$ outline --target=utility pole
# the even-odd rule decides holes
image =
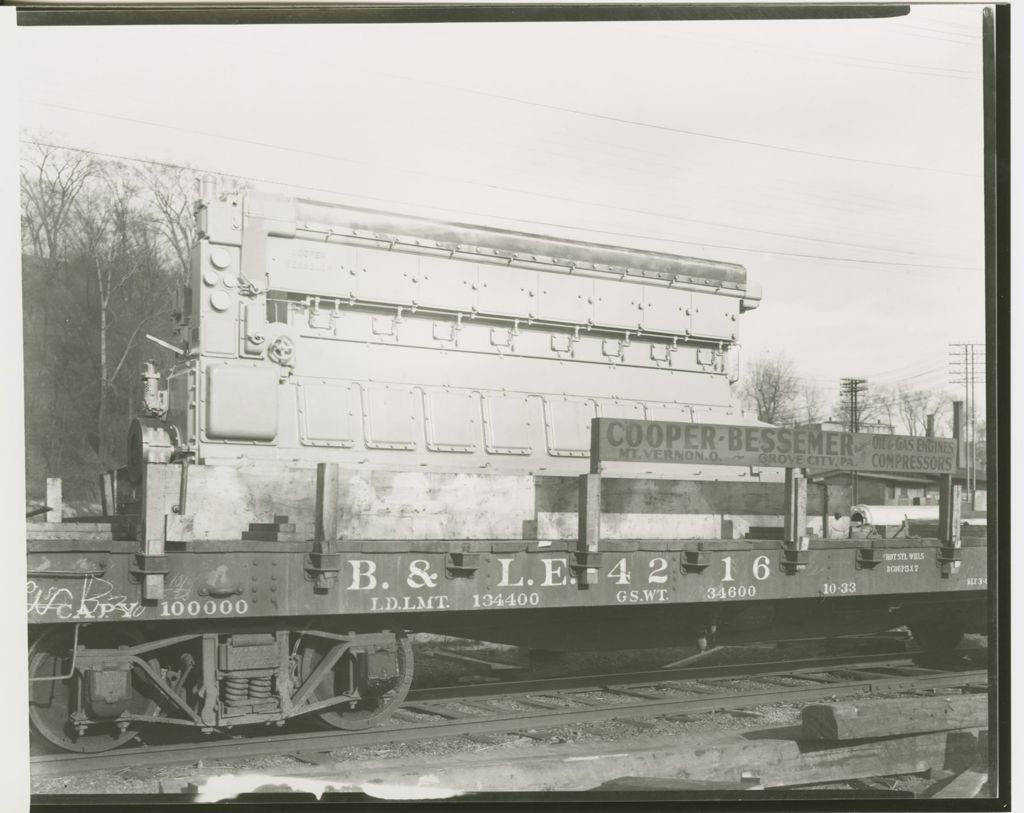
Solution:
[[[853,378],[841,378],[840,383],[841,395],[846,399],[849,431],[858,432],[860,428],[861,410],[860,411],[861,396],[867,393],[867,379]]]
[[[861,395],[865,395],[867,391],[867,380],[859,378],[841,378],[840,383],[841,396],[846,400],[849,431],[855,433],[859,431],[861,414],[860,406],[861,400]],[[853,504],[857,504],[859,500],[859,485],[857,473],[853,472],[851,476],[853,493]]]
[[[964,435],[966,454],[967,490],[973,507],[975,498],[977,475],[975,384],[985,382],[985,345],[981,343],[951,343],[949,347],[950,383],[964,385],[965,410]]]

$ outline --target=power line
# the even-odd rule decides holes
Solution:
[[[714,192],[702,191],[701,198],[713,198],[727,203],[745,205],[749,204],[751,188],[764,189],[774,202],[786,197],[804,204],[804,197],[813,200],[814,215],[786,211],[775,205],[772,209],[772,218],[787,217],[799,222],[813,216],[816,226],[822,219],[822,209],[832,209],[847,214],[851,208],[880,218],[887,201],[876,196],[865,196],[844,190],[841,198],[808,190],[804,182],[798,186],[784,178],[770,178],[768,184],[754,182],[753,177],[757,174],[748,168],[744,173],[743,189],[716,175],[710,184],[715,191],[733,189],[738,197],[718,195]],[[531,152],[543,151],[560,160],[570,155],[575,159],[581,158],[580,141],[612,148],[612,152],[597,147],[600,158],[593,159],[594,167],[590,176],[617,166],[629,174],[629,184],[641,171],[661,181],[665,178],[664,168],[681,171],[691,177],[699,168],[691,164],[687,166],[668,160],[664,152],[645,149],[638,144],[620,145],[564,130],[571,138],[571,143],[554,140],[549,132],[543,133],[543,139],[552,143],[553,149],[546,149],[535,143]],[[878,230],[861,232],[855,230],[851,233],[864,233],[882,241],[901,240],[928,241],[926,250],[916,249],[909,251],[876,245],[867,246],[843,240],[844,245],[912,256],[932,257],[943,256],[932,249],[934,241],[923,236],[890,233]],[[433,141],[441,148],[457,153],[462,161],[463,149],[454,143],[458,138],[466,138],[469,133],[466,126],[449,129],[450,137],[441,139],[436,124],[448,125],[449,119],[439,119],[431,130],[421,133],[418,143]],[[503,143],[512,145],[512,150],[524,148],[522,140],[502,139],[508,128],[504,125],[494,126],[496,119],[476,117],[469,127],[488,127],[490,131],[479,136],[491,144]],[[908,219],[931,225],[934,220],[902,210],[884,215],[886,224],[897,224]],[[637,158],[637,153],[646,153],[662,160],[648,162]],[[844,218],[841,228],[851,231],[850,223]],[[647,193],[646,188],[634,185],[642,196]],[[623,161],[614,151],[627,153]],[[866,200],[864,205],[855,204],[856,199]],[[73,107],[76,112],[93,112]],[[841,200],[841,206],[834,205],[834,200]],[[507,120],[514,122],[519,120],[513,116]],[[786,182],[795,189],[785,189]],[[517,160],[517,171],[522,162]],[[795,235],[800,240],[804,235]],[[364,125],[361,130],[369,131]],[[838,244],[842,241],[828,241]]]
[[[880,217],[880,207],[886,202],[876,196],[868,196],[845,192],[831,195],[826,191],[817,192],[807,189],[805,183],[792,189],[786,188],[787,179],[778,178],[769,180],[767,184],[754,181],[750,175],[746,175],[742,193],[744,202],[749,201],[749,191],[755,188],[764,189],[775,200],[788,198],[802,205],[812,206],[819,220],[823,209],[830,209],[848,216],[850,209]],[[632,157],[634,153],[645,153],[665,159],[664,153],[637,146],[624,147],[583,135],[574,135],[578,153],[578,142],[586,141],[619,149],[627,149]],[[923,224],[933,225],[935,219],[901,210],[897,215],[885,215],[886,223],[898,224],[902,221],[913,220]],[[650,169],[645,166],[643,171],[653,174],[658,173],[658,166],[692,173],[693,167],[685,167],[670,161],[662,160],[653,162],[656,168]],[[874,231],[875,237],[924,240],[929,239],[912,235],[895,235]],[[716,188],[727,188],[729,183],[716,178],[713,182]],[[616,164],[635,174],[637,170],[618,163]],[[607,166],[609,162],[607,156],[601,159],[601,166]],[[912,252],[900,252],[919,255],[932,253],[916,251]],[[848,219],[844,217],[843,226],[849,228]],[[856,199],[865,200],[864,204],[857,204]],[[602,150],[601,154],[605,156],[611,154]],[[895,253],[896,249],[883,249]],[[641,165],[646,163],[640,158]]]
[[[845,240],[832,240],[784,231],[756,230],[775,236],[877,251],[902,254],[910,256],[939,256],[933,251],[924,251],[917,249],[910,251],[878,245],[871,245]],[[850,208],[852,199],[862,197],[868,202],[861,211],[878,214],[879,207],[885,203],[876,197],[866,197],[846,192],[841,199],[843,205],[839,207],[832,207],[826,202],[825,208],[838,208],[840,212]],[[630,157],[639,152],[645,152],[664,159],[664,154],[633,145],[628,147],[610,144],[578,135],[574,137],[575,147],[572,155],[579,156],[578,142],[580,138],[619,149],[628,150]],[[801,186],[794,192],[778,191],[778,182],[784,182],[784,179],[778,179],[766,188],[762,183],[761,188],[772,189],[770,193],[775,200],[781,195],[801,197],[809,197],[807,190]],[[683,218],[674,214],[665,216],[712,226],[742,231],[750,228],[722,222],[701,220],[694,218]],[[69,105],[60,105],[50,102],[41,101],[36,103],[90,115],[105,116],[116,115]],[[126,116],[119,118],[148,126],[170,128],[172,125]],[[660,166],[692,172],[694,167],[684,167],[663,160],[656,163]],[[874,234],[884,240],[891,239],[906,239],[905,236],[869,231],[865,234]],[[310,152],[317,157],[325,157],[331,160],[354,162],[351,158]],[[512,189],[505,187],[492,187],[501,188],[521,194],[538,195],[534,190]],[[408,172],[417,172],[411,169],[377,164],[391,171]],[[293,148],[277,144],[265,144],[269,148],[299,152]],[[447,180],[462,183],[478,183],[474,180],[441,176]],[[235,137],[220,134],[197,131],[201,134],[224,139],[230,139]],[[749,189],[750,185],[749,180],[744,188],[742,200],[746,204],[749,200]],[[896,223],[908,214],[904,212],[899,217],[887,216],[885,221]],[[602,159],[596,168],[601,171],[609,166],[609,161]],[[655,167],[644,171],[657,174],[660,179],[665,175]],[[638,209],[636,213],[660,216],[658,212],[650,212]],[[711,197],[717,197],[724,201],[733,201],[732,198],[716,196],[712,192]],[[636,170],[618,164],[630,172],[631,176],[636,174]],[[444,149],[454,149],[449,140],[444,145]],[[722,183],[720,179],[716,179],[715,188],[721,187]],[[822,207],[822,203],[814,203],[816,211]],[[922,240],[926,238],[910,235],[911,239]],[[596,205],[589,198],[584,204]],[[487,135],[489,141],[500,136]],[[565,154],[556,149],[553,153],[559,155]],[[457,130],[458,134],[463,135],[465,130]],[[778,217],[780,212],[774,211],[773,216]],[[849,229],[849,225],[845,222],[842,227]],[[578,198],[569,200],[578,203]],[[357,163],[369,164],[365,160]],[[558,145],[569,147],[573,145]],[[628,211],[624,207],[617,207]]]
[[[913,370],[918,370],[920,375],[920,368],[925,365],[932,365],[931,361],[918,361],[874,373],[870,377],[875,380],[896,378],[902,379]],[[942,369],[931,366],[924,372],[929,372],[933,369]]]
[[[471,213],[466,210],[438,206],[431,204],[429,208],[480,217],[495,217],[503,220],[551,228],[590,232],[598,234],[644,240],[650,240],[681,245],[717,248],[761,255],[780,256],[864,265],[947,271],[978,271],[982,269],[965,266],[953,266],[864,259],[746,247],[705,241],[689,240],[558,223],[549,221],[509,217],[484,213]],[[194,171],[223,175],[220,171],[149,159],[26,138],[21,138],[21,142],[58,149],[65,149],[118,160],[123,160]],[[289,183],[251,175],[231,175],[239,179],[285,187],[328,193],[337,196],[337,190],[303,184]],[[407,201],[356,193],[348,196],[405,206],[415,205]]]
[[[980,25],[969,25],[961,23],[956,23],[951,21],[928,17],[915,17],[916,21],[922,23],[927,23],[934,26],[943,26],[948,28],[957,29],[957,31],[941,32],[944,33],[955,34],[959,36],[971,36],[978,31]]]
[[[923,39],[931,39],[965,45],[970,45],[981,42],[982,37],[978,34],[963,32],[944,31],[901,21],[891,28],[909,36],[916,36]],[[921,32],[932,35],[937,34],[942,36],[923,36],[919,34],[911,34],[910,31]]]
[[[979,24],[970,24],[937,17],[928,16],[915,9],[914,16],[909,18],[921,23],[926,23],[934,25],[944,26],[967,31],[976,31]]]
[[[973,81],[981,80],[982,72],[943,66],[923,65],[881,60],[849,54],[816,51],[811,49],[757,42],[731,37],[702,34],[700,40],[714,39],[723,42],[736,43],[749,48],[795,54],[799,58],[805,54],[826,62],[846,66],[904,74],[947,79],[963,79]],[[678,34],[664,34],[659,37],[666,40],[680,36]]]
[[[505,186],[405,167],[399,167],[379,162],[341,156],[245,138],[100,111],[49,102],[35,101],[34,104],[120,121],[125,121],[152,127],[208,137],[323,159],[406,173],[431,179],[465,184],[564,202],[668,219],[677,221],[789,239],[875,251],[904,254],[917,254],[903,250],[828,239],[695,218],[543,192],[532,189]],[[924,268],[947,268],[953,270],[964,270],[958,267],[864,260],[869,263]],[[816,255],[797,255],[817,259],[832,259]]]
[[[895,375],[890,378],[881,376],[869,376],[873,379],[882,378],[884,383],[888,378],[888,380],[894,383],[902,383],[920,378],[934,378],[938,376],[944,375],[945,366],[936,366],[915,374],[909,375]],[[835,380],[831,377],[818,376],[820,377],[798,377],[799,380],[811,383],[830,383]]]
[[[969,453],[967,457],[967,487],[973,501],[976,488],[977,470],[976,433],[976,413],[975,384],[985,382],[985,346],[981,343],[950,343],[950,383],[964,383],[964,389],[967,414],[965,424],[965,443]]]
[[[406,76],[398,74],[380,73],[381,75],[481,96],[499,99],[524,105],[633,126],[695,137],[710,139],[791,153],[856,163],[970,177],[981,177],[980,175],[932,167],[874,160],[821,152],[691,130],[624,118],[524,99],[507,95],[467,88],[426,79]]]
[[[960,45],[977,47],[974,42],[961,39],[955,39],[949,38],[955,36],[968,36],[963,34],[955,34],[952,32],[940,32],[948,36],[936,36],[929,34],[916,33],[912,30],[907,29],[914,28],[921,30],[928,30],[917,27],[903,25],[896,27],[887,27],[885,30],[890,33],[895,33],[919,39],[924,39],[945,42]]]
[[[887,375],[882,374],[871,377],[877,380],[896,382],[905,382],[920,378],[928,377],[932,378],[942,374],[944,367],[940,365],[931,367],[925,370],[912,374],[895,374],[891,373]]]
[[[888,199],[877,196],[861,195],[845,189],[841,192],[831,192],[827,189],[809,190],[805,181],[798,182],[787,176],[761,176],[768,180],[768,184],[757,184],[762,188],[771,189],[771,195],[794,195],[815,200],[814,206],[829,205],[841,204],[840,210],[847,209],[853,201],[859,200],[865,202],[859,207],[863,211],[876,212],[888,203]],[[646,154],[661,160],[652,162],[655,166],[691,172],[698,167],[684,167],[670,160],[670,156],[663,152],[636,144],[622,144],[597,138],[588,133],[576,133],[569,131],[563,131],[571,136],[574,152],[579,153],[579,141],[586,141],[608,147],[615,151],[625,152],[636,162],[636,154]],[[927,216],[904,212],[903,215],[926,222],[932,221]],[[750,175],[756,173],[744,173],[743,190],[751,188]],[[615,154],[601,151],[603,157]],[[716,178],[716,183],[722,182]]]

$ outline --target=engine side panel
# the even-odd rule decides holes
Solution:
[[[200,206],[200,240],[194,252],[188,319],[183,331],[191,350],[172,372],[168,421],[197,462],[277,459],[451,471],[576,474],[586,469],[589,420],[598,416],[749,422],[735,405],[730,388],[738,315],[756,305],[761,294],[738,265],[388,215],[283,198],[227,195]],[[686,477],[687,473],[654,465],[650,477]],[[710,477],[742,479],[736,472],[720,466]]]

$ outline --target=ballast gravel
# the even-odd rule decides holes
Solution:
[[[518,754],[537,746],[564,743],[613,742],[644,736],[667,736],[798,725],[802,703],[778,703],[740,709],[651,717],[638,720],[608,720],[512,733],[464,736],[339,749],[314,755],[280,755],[152,767],[134,767],[59,777],[33,778],[32,793],[39,796],[92,794],[135,795],[181,790],[186,779],[198,776],[233,774],[285,774],[311,762],[319,765],[367,760],[392,761],[397,765],[412,759],[441,758],[451,754],[514,751]],[[694,648],[573,653],[539,659],[526,650],[427,636],[413,640],[417,650],[416,688],[486,681],[488,666],[431,655],[432,650],[443,649],[503,665],[524,667],[518,676],[536,679],[571,674],[629,672],[654,669],[697,654]],[[814,641],[730,648],[709,652],[692,665],[716,665],[863,653],[879,643],[857,638],[828,642]],[[911,775],[876,781],[872,787],[920,792],[933,782],[927,776]],[[770,689],[755,678],[732,681],[737,689]],[[624,699],[609,692],[595,691],[578,694],[583,699]],[[686,694],[656,687],[644,687],[643,693],[682,697]],[[572,705],[561,697],[535,693],[536,698],[562,706]],[[499,701],[511,711],[527,708],[513,700]],[[820,789],[848,789],[851,783],[833,783]],[[895,653],[901,642],[893,641]],[[896,696],[879,693],[873,697]],[[415,715],[430,720],[430,715]]]

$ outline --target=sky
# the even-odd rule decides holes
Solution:
[[[808,381],[834,386],[839,376],[865,376],[873,383],[941,388],[948,379],[947,343],[984,341],[980,5],[916,5],[905,19],[828,22],[713,22],[312,27],[13,28],[14,9],[0,7],[0,73],[4,115],[0,116],[0,156],[14,156],[19,135],[113,155],[183,164],[243,177],[257,187],[339,202],[649,248],[743,264],[764,289],[762,306],[742,318],[740,333],[745,360],[771,351],[788,353]],[[18,267],[16,161],[0,160],[0,251],[6,268]],[[3,432],[5,517],[21,516],[23,435]],[[25,635],[16,603],[24,571],[0,567],[7,641]],[[12,767],[27,757],[27,729],[10,729],[2,751]],[[11,705],[24,707],[26,687],[11,668],[0,681]],[[27,798],[27,768],[7,771],[6,800]],[[7,427],[22,425],[21,398],[3,402]],[[4,319],[9,348],[20,345],[16,317]],[[15,284],[2,298],[9,318],[21,294]]]
[[[21,136],[113,155],[174,163],[244,178],[255,187],[326,200],[742,263],[764,291],[761,308],[741,318],[740,337],[744,364],[768,353],[785,353],[808,383],[834,395],[840,376],[864,376],[871,386],[950,389],[949,343],[984,342],[981,5],[913,6],[909,17],[858,21],[807,21],[307,26],[40,27],[19,29]]]

